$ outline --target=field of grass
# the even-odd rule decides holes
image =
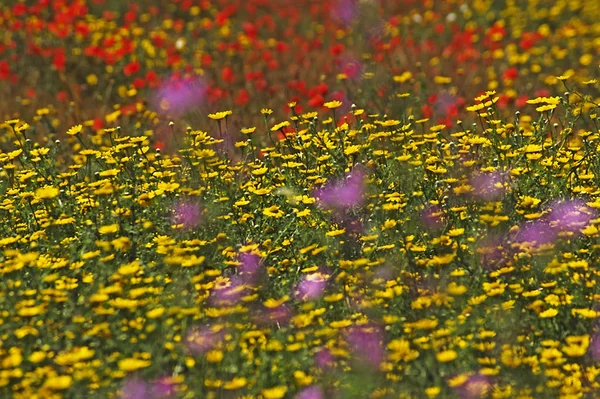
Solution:
[[[600,2],[571,0],[379,0],[177,0],[145,1],[77,0],[7,0],[0,5],[0,398],[245,399],[599,398],[600,394],[600,117]]]

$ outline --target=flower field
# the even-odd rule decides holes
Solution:
[[[4,0],[0,10],[0,398],[234,399],[541,398],[600,398],[600,156],[600,2],[572,0],[384,0],[168,0],[134,2],[110,0]]]

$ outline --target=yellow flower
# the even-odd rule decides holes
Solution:
[[[284,212],[280,210],[279,206],[275,205],[272,205],[271,207],[263,209],[263,214],[266,216],[278,218],[282,217],[284,214]]]
[[[133,262],[123,265],[118,269],[117,273],[123,276],[132,275],[136,273],[140,270],[140,266],[138,261],[133,261]]]
[[[407,81],[412,78],[412,73],[408,71],[406,71],[399,75],[393,77],[394,82],[401,83],[403,83]]]
[[[285,386],[278,386],[268,389],[263,389],[261,392],[265,399],[280,399],[284,397],[287,391],[287,387]]]
[[[558,313],[558,310],[554,308],[550,308],[545,311],[542,312],[538,315],[542,318],[551,318],[555,317]]]
[[[166,311],[164,307],[158,307],[151,310],[150,310],[146,313],[146,317],[150,319],[154,319],[159,317],[163,315],[165,312]]]
[[[439,84],[448,84],[452,81],[450,77],[439,76],[435,76],[434,79],[434,83]]]
[[[286,301],[290,298],[286,295],[279,299],[270,298],[264,301],[263,305],[268,308],[276,308],[286,302]]]
[[[293,375],[295,380],[298,385],[303,386],[311,385],[314,380],[313,376],[305,375],[307,374],[300,370],[296,370]]]
[[[42,307],[38,306],[33,306],[35,307],[25,307],[18,310],[17,314],[22,317],[33,317],[38,315],[42,313],[44,310]]]
[[[326,108],[333,109],[340,107],[342,104],[342,102],[337,100],[332,100],[334,101],[327,102],[323,104]]]
[[[98,82],[98,77],[94,74],[89,74],[86,78],[86,82],[91,86],[95,86]]]
[[[464,228],[455,228],[457,229],[452,229],[448,231],[447,235],[451,237],[457,237],[463,234],[465,230]]]
[[[279,130],[290,125],[288,121],[284,121],[282,122],[277,124],[272,127],[271,130],[272,131],[274,132]]]
[[[39,363],[44,360],[45,360],[46,356],[46,353],[41,351],[36,351],[31,354],[28,359],[31,362],[35,364]]]
[[[119,225],[117,224],[111,224],[113,225],[109,225],[101,226],[98,230],[98,232],[103,235],[106,235],[118,232],[119,230]]]
[[[60,192],[58,188],[51,186],[43,186],[45,187],[38,188],[35,193],[35,196],[40,199],[44,200],[45,199],[51,199],[56,197],[59,193]]]
[[[259,112],[265,116],[269,115],[273,113],[273,110],[272,109],[264,108]]]
[[[213,350],[206,353],[206,360],[210,363],[217,363],[221,362],[224,356],[223,352],[219,350]]]
[[[437,397],[440,393],[441,391],[440,387],[430,387],[425,389],[425,392],[428,397],[429,398],[433,398]]]
[[[247,379],[242,377],[235,377],[234,379],[223,384],[223,388],[227,390],[234,390],[242,388],[247,385]]]
[[[246,134],[244,135],[249,135],[255,132],[256,128],[257,127],[253,127],[249,128],[243,128],[241,129],[241,133]]]
[[[216,112],[216,113],[207,115],[209,118],[215,120],[221,120],[227,117],[228,116],[232,115],[232,111],[231,110],[227,110],[227,111]]]
[[[146,360],[131,358],[127,358],[119,361],[118,364],[118,368],[125,372],[132,372],[144,368],[151,366],[151,361]]]
[[[453,350],[445,350],[447,351],[443,351],[436,354],[436,357],[438,361],[443,363],[452,361],[456,359],[457,357],[457,353]]]
[[[555,109],[557,105],[555,104],[548,104],[536,108],[536,111],[541,112],[543,112]]]
[[[71,376],[66,375],[64,376],[57,376],[51,377],[45,381],[44,386],[48,389],[57,391],[61,390],[65,390],[71,387],[73,381]]]
[[[76,125],[70,128],[67,132],[68,135],[74,136],[81,132],[81,131],[83,127],[80,123],[79,125]]]

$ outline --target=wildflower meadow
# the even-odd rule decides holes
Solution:
[[[3,0],[0,5],[0,398],[229,399],[444,399],[590,399],[600,397],[600,6],[599,0],[137,0]]]

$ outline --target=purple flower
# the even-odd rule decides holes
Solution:
[[[322,390],[319,386],[315,385],[308,387],[303,390],[296,395],[296,399],[324,399],[324,394]]]
[[[137,377],[128,379],[124,384],[121,390],[121,399],[148,399],[150,391],[148,384],[143,380]]]
[[[381,329],[376,326],[362,326],[351,328],[346,336],[346,340],[353,352],[356,358],[373,367],[378,367],[381,362],[383,361],[385,353],[383,345],[383,334]]]
[[[476,251],[480,256],[480,262],[484,267],[493,268],[499,267],[499,266],[504,264],[508,259],[507,248],[505,247],[505,243],[500,237],[490,237],[492,238],[487,238],[480,242],[476,250]]]
[[[483,375],[477,374],[469,378],[465,384],[458,388],[459,393],[462,399],[478,399],[486,397],[486,396],[491,388],[491,383],[488,377]]]
[[[524,243],[524,242],[531,243],[538,246],[552,243],[558,239],[560,233],[569,232],[567,233],[578,234],[580,230],[586,227],[596,216],[596,211],[585,205],[584,201],[576,199],[577,200],[559,201],[554,202],[551,206],[549,214],[543,218],[530,222],[524,224],[517,232],[515,242]]]
[[[346,25],[352,24],[357,17],[359,12],[358,1],[356,0],[338,0],[331,11],[333,18],[338,20],[341,24]]]
[[[200,78],[192,77],[184,78],[180,78],[173,76],[164,83],[157,91],[154,95],[152,101],[155,109],[163,115],[180,116],[189,110],[201,104],[205,101],[207,90],[207,84]]]
[[[344,57],[341,61],[341,72],[345,74],[349,79],[353,80],[357,80],[361,78],[364,71],[364,67],[361,62],[357,59],[352,57]],[[350,104],[350,100],[345,95],[346,99],[342,102]],[[342,114],[347,112],[341,112]]]
[[[433,105],[435,113],[440,117],[445,117],[452,111],[456,108],[458,101],[456,97],[446,92],[441,92],[437,97]]]
[[[548,219],[550,226],[556,228],[558,231],[565,232],[577,233],[588,225],[592,219],[596,217],[595,211],[587,206],[584,201],[577,199],[573,200],[563,201],[557,201],[552,204],[550,213]]]
[[[314,272],[303,276],[297,285],[294,292],[296,299],[307,301],[314,300],[321,297],[327,286],[328,280],[330,276],[327,274],[318,272]]]
[[[176,203],[173,210],[173,215],[172,222],[175,224],[183,224],[184,229],[188,230],[196,227],[200,224],[202,217],[202,210],[200,205],[196,202],[192,200],[186,199],[187,200],[182,200]]]
[[[436,230],[441,228],[443,224],[443,211],[436,205],[429,205],[422,211],[421,216],[421,221],[425,227],[429,230]]]
[[[486,201],[491,201],[500,199],[506,191],[503,184],[506,178],[504,174],[499,172],[484,172],[482,173],[476,173],[472,178],[470,183],[474,190],[472,194],[476,197]]]
[[[592,337],[588,351],[589,354],[594,361],[600,361],[600,335],[596,335]]]
[[[170,377],[162,377],[153,383],[151,389],[153,394],[152,398],[162,399],[166,399],[175,397],[176,393],[175,384]]]
[[[241,300],[243,296],[245,296],[249,287],[245,282],[244,278],[240,276],[233,276],[229,281],[229,285],[223,287],[212,289],[210,297],[210,304],[217,306],[230,306],[235,304]]]
[[[207,325],[207,326],[193,328],[188,331],[185,338],[184,343],[189,351],[194,354],[202,354],[216,347],[219,343],[223,341],[226,332],[222,329],[217,327],[212,327]]]
[[[344,179],[332,182],[328,182],[325,186],[317,190],[314,195],[320,205],[328,209],[346,209],[360,206],[364,202],[365,196],[365,174],[360,168],[356,168]]]
[[[239,261],[241,262],[240,269],[239,267],[240,272],[250,277],[251,279],[257,275],[260,269],[261,261],[261,257],[256,254],[248,252],[244,252],[239,254]]]
[[[538,246],[553,243],[557,238],[557,233],[555,229],[551,228],[546,220],[535,220],[535,221],[526,223],[518,230],[515,242],[521,243],[530,243]]]
[[[315,352],[314,358],[316,366],[321,369],[325,369],[333,367],[335,359],[333,355],[330,350],[325,348],[321,348]]]
[[[292,312],[288,306],[284,305],[280,305],[273,308],[262,307],[257,310],[253,318],[256,324],[264,325],[275,324],[279,325],[283,324],[288,323],[292,316]]]

